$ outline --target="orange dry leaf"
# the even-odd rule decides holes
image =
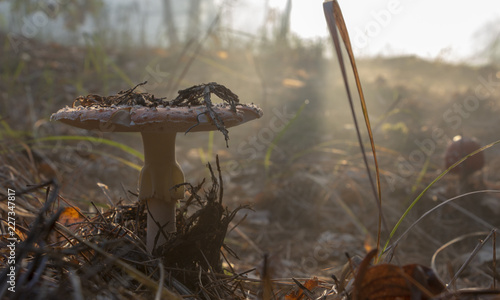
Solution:
[[[81,222],[84,220],[80,213],[75,208],[71,207],[65,207],[63,211],[59,217],[58,221],[62,224],[66,226],[76,223]]]
[[[74,232],[78,229],[78,225],[75,223],[78,223],[84,221],[84,219],[77,209],[76,209],[72,207],[66,207],[62,212],[59,217],[58,222],[67,227]],[[52,241],[56,242],[60,242],[66,239],[57,232],[52,232],[52,236],[53,234]]]
[[[361,264],[356,273],[353,300],[387,300],[420,299],[424,300],[429,299],[441,293],[445,290],[444,286],[432,270],[424,266],[416,264],[405,265],[403,267],[391,264],[382,264],[373,266],[369,266],[370,260],[374,257],[375,251],[371,251]]]
[[[304,284],[305,287],[310,291],[319,285],[319,281],[317,277],[315,277],[312,279],[307,280]]]
[[[299,289],[299,290],[291,292],[291,293],[285,296],[285,299],[288,300],[298,300],[302,299],[303,293],[304,293],[302,288]],[[319,285],[319,281],[317,277],[312,278],[314,279],[310,279],[306,281],[303,285],[306,289],[310,291]]]

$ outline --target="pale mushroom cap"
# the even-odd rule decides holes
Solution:
[[[184,132],[190,129],[189,131],[208,131],[217,130],[216,126],[205,106],[177,107],[158,107],[152,108],[141,106],[123,106],[122,105],[106,107],[96,106],[86,107],[80,106],[72,108],[68,107],[63,108],[51,115],[51,120],[59,121],[72,126],[87,129],[91,129],[103,131],[126,132],[158,131]],[[222,104],[218,104],[211,107],[224,124],[226,128],[232,127],[261,117],[263,113],[261,109],[254,105],[244,105],[240,104],[236,106],[236,112],[232,111],[230,105]]]

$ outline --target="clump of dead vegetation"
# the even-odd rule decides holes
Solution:
[[[19,299],[59,299],[71,295],[75,299],[107,298],[112,299],[148,299],[156,295],[164,299],[181,299],[180,295],[209,299],[220,298],[243,298],[243,289],[237,275],[227,275],[221,259],[221,247],[233,257],[224,256],[227,266],[231,265],[229,259],[236,257],[235,253],[223,244],[229,223],[243,206],[231,211],[222,205],[223,188],[221,178],[217,178],[209,165],[212,182],[211,186],[205,188],[205,180],[196,186],[189,185],[190,196],[181,207],[177,216],[178,231],[169,238],[169,242],[160,250],[160,255],[153,257],[146,250],[144,245],[146,217],[145,208],[139,204],[127,205],[120,204],[104,210],[95,207],[94,211],[85,211],[73,205],[59,194],[59,185],[55,179],[36,184],[38,176],[36,167],[25,154],[30,152],[16,152],[2,146],[2,158],[6,162],[2,167],[0,174],[2,181],[1,185],[15,192],[15,223],[8,224],[7,193],[2,189],[2,229],[5,234],[9,225],[15,233],[15,258],[9,262],[8,237],[4,235],[1,242],[3,251],[0,291],[2,298]],[[11,265],[15,270],[15,293],[8,292],[8,275]]]

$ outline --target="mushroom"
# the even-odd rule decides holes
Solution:
[[[51,119],[73,126],[86,129],[115,132],[141,132],[144,149],[144,165],[140,173],[139,188],[139,201],[145,201],[148,209],[147,226],[147,248],[150,253],[155,249],[166,242],[165,235],[160,231],[159,224],[164,232],[176,232],[176,204],[178,199],[182,199],[184,195],[184,187],[180,186],[184,181],[184,175],[175,157],[175,141],[177,132],[198,131],[210,131],[220,129],[220,121],[226,127],[232,127],[261,117],[263,113],[261,109],[254,105],[205,104],[204,105],[190,106],[167,106],[163,105],[150,107],[135,105],[117,105],[103,106],[99,105],[70,107],[65,107],[52,115]]]
[[[451,143],[448,145],[445,156],[445,167],[448,168],[462,158],[471,153],[481,148],[481,146],[475,138],[469,138],[458,135],[453,138]],[[466,177],[479,170],[483,168],[484,164],[484,156],[483,152],[480,152],[470,157],[449,172],[456,174],[460,174],[462,177]]]
[[[453,138],[451,143],[447,146],[445,157],[445,168],[448,168],[461,159],[471,153],[481,148],[481,146],[478,141],[474,138],[465,137],[458,135]],[[460,186],[462,191],[467,191],[469,188],[469,178],[473,173],[482,169],[484,165],[485,158],[483,152],[480,152],[470,157],[469,157],[463,162],[451,170],[450,173],[457,174],[459,175]]]

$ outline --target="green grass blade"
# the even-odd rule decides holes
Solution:
[[[93,153],[100,154],[98,155],[109,157],[123,164],[140,172],[142,170],[142,166],[134,163],[130,161],[123,158],[100,151],[96,151]]]
[[[278,142],[283,136],[289,128],[296,120],[300,115],[305,107],[309,102],[309,100],[306,100],[299,108],[293,117],[288,121],[284,127],[276,136],[271,142],[266,151],[264,162],[266,174],[271,164],[271,157],[272,153]]]
[[[106,157],[108,157],[117,161],[129,167],[138,171],[142,171],[142,166],[134,163],[121,157],[110,154],[106,152],[94,150],[89,150],[90,153]],[[69,150],[69,149],[77,151],[80,150],[76,147],[65,147],[63,148],[62,146],[58,147],[45,146],[41,145],[36,145],[31,148],[36,149],[42,150],[49,149],[60,149]]]
[[[12,130],[12,129],[9,125],[5,120],[1,120],[1,117],[0,119],[0,124],[2,125],[3,129],[0,129],[0,138],[3,138],[3,135],[8,136],[14,136],[15,134],[14,130]]]
[[[131,87],[133,87],[136,85],[124,71],[114,62],[110,60],[108,62],[110,67],[114,70],[117,75]]]
[[[412,185],[411,190],[412,194],[415,193],[418,187],[421,183],[424,177],[428,170],[428,168],[430,164],[430,156],[427,156],[427,158],[414,184]]]
[[[128,146],[118,142],[107,139],[87,136],[50,136],[48,137],[38,138],[34,140],[34,142],[55,141],[87,141],[91,142],[95,144],[102,144],[114,147],[129,154],[138,158],[144,162],[144,155],[140,152]]]
[[[1,140],[7,137],[14,138],[22,138],[28,136],[29,136],[30,132],[26,131],[16,130],[11,128],[7,121],[0,116],[0,140]]]

